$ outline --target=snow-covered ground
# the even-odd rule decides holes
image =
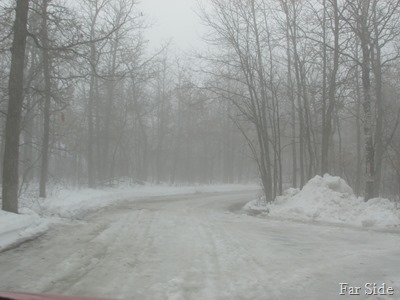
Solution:
[[[0,212],[0,242],[6,247],[45,233],[37,239],[12,250],[0,252],[0,290],[103,297],[119,299],[163,299],[172,300],[195,299],[263,299],[355,299],[347,291],[341,296],[341,282],[361,289],[357,299],[400,299],[400,258],[398,250],[400,244],[399,215],[395,204],[385,199],[372,199],[365,204],[361,198],[356,198],[350,187],[340,177],[318,176],[309,181],[302,190],[290,189],[273,204],[266,205],[260,200],[251,201],[245,208],[259,210],[267,218],[256,218],[240,211],[246,201],[261,193],[256,186],[198,186],[192,187],[146,186],[125,187],[95,190],[60,191],[47,199],[24,198],[21,204],[22,215]],[[367,283],[393,288],[394,295],[365,295]],[[308,222],[291,222],[287,220],[299,220]],[[341,224],[352,226],[335,226]]]
[[[272,204],[266,204],[262,197],[251,201],[245,205],[245,209],[254,210],[261,212],[266,216],[281,219],[297,220],[339,224],[361,227],[384,229],[400,229],[400,209],[396,203],[387,199],[379,198],[375,198],[365,202],[363,198],[355,196],[350,186],[340,177],[326,175],[323,177],[317,176],[310,180],[301,190],[297,189],[288,189],[283,196],[278,197]]]
[[[0,290],[9,290],[90,296],[99,296],[116,299],[187,300],[215,300],[276,300],[387,299],[400,299],[400,258],[399,254],[400,236],[397,232],[381,232],[367,229],[284,221],[252,217],[235,209],[244,205],[247,199],[254,197],[255,191],[204,194],[203,193],[119,202],[99,211],[85,216],[82,220],[54,226],[44,236],[10,251],[0,253]],[[365,283],[383,284],[394,289],[394,296],[365,295]],[[361,296],[340,296],[340,283],[347,283],[351,286],[361,288]]]
[[[73,190],[61,189],[56,191],[49,197],[45,199],[41,199],[36,197],[29,197],[27,193],[21,197],[19,205],[21,210],[19,215],[6,212],[0,210],[0,251],[14,246],[20,243],[34,238],[46,232],[52,224],[58,223],[66,219],[81,219],[89,212],[101,209],[114,203],[128,199],[132,201],[147,197],[212,192],[222,192],[242,190],[253,190],[258,187],[255,185],[227,185],[181,186],[157,185],[138,185],[134,186],[124,185],[116,188],[96,189],[85,189]]]

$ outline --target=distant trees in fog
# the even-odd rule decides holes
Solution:
[[[18,58],[12,60],[16,51],[9,52],[13,39],[22,44],[20,34],[25,32],[5,21],[0,33],[0,61],[2,68],[0,76],[1,118],[1,138],[3,181],[3,208],[17,212],[17,194],[26,188],[37,185],[40,196],[45,198],[47,182],[94,186],[111,185],[121,178],[134,182],[202,183],[243,181],[253,176],[251,160],[240,133],[236,131],[227,113],[229,106],[212,98],[198,86],[200,82],[191,69],[191,62],[169,45],[160,45],[159,49],[148,49],[144,34],[147,24],[135,1],[117,0],[87,0],[70,3],[61,1],[33,0],[17,2],[29,5],[27,24],[26,51],[18,45]],[[15,120],[6,110],[21,102],[21,123],[11,125],[10,138],[6,138],[5,123]],[[15,18],[15,1],[3,1],[0,7],[0,13],[8,22]],[[24,69],[18,71],[19,78],[10,77],[11,61],[17,61]],[[24,102],[16,101],[13,92],[22,93],[18,97]],[[7,90],[9,78],[14,85]],[[25,51],[25,61],[20,58]]]

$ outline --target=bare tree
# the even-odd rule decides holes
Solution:
[[[39,196],[45,198],[46,196],[46,186],[48,173],[49,155],[50,120],[51,91],[51,77],[50,79],[51,61],[49,51],[48,21],[48,0],[42,0],[42,23],[41,27],[42,53],[43,72],[44,82],[44,114],[43,135],[41,157],[42,155],[41,166],[40,181]]]
[[[321,160],[321,173],[324,174],[329,172],[329,158],[328,160],[329,155],[330,143],[332,132],[332,123],[333,113],[335,105],[336,89],[336,78],[339,66],[339,55],[340,51],[339,46],[339,9],[337,0],[332,0],[331,3],[333,14],[334,25],[333,26],[334,44],[333,65],[332,69],[330,73],[328,93],[328,105],[327,110],[322,112],[324,117],[323,120],[322,147]],[[326,53],[324,56],[324,63],[326,59]],[[323,10],[327,9],[325,6]],[[324,49],[327,47],[324,45]]]
[[[3,162],[3,170],[2,209],[11,212],[18,213],[18,189],[19,179],[18,175],[19,155],[19,143],[20,129],[21,113],[23,98],[23,87],[25,54],[27,31],[27,24],[29,5],[29,0],[21,0],[16,2],[14,29],[14,37],[11,51],[12,57],[9,81],[9,96],[5,135],[5,148]]]

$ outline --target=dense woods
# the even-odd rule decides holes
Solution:
[[[57,0],[5,0],[0,3],[0,105],[2,196],[3,210],[18,212],[17,198],[26,188],[37,187],[39,197],[46,197],[47,184],[96,187],[115,184],[122,179],[137,183],[146,182],[187,183],[244,182],[256,179],[258,173],[267,200],[272,201],[288,187],[301,187],[313,176],[327,173],[345,178],[357,193],[368,199],[381,195],[394,199],[400,195],[400,64],[399,57],[400,35],[400,0],[212,0],[199,2],[197,12],[207,31],[205,35],[206,50],[184,53],[170,44],[162,44],[151,50],[146,39],[147,19],[136,2],[128,0],[84,0],[73,2]]]

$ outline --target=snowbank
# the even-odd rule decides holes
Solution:
[[[34,238],[41,235],[47,230],[49,222],[45,219],[40,218],[36,213],[30,210],[23,210],[21,214],[15,214],[3,211],[0,210],[0,252],[13,246]]]
[[[225,192],[250,189],[249,190],[255,189],[255,185],[221,185],[199,186],[179,186],[157,185],[144,185],[130,186],[126,185],[115,188],[93,189],[82,189],[73,191],[69,190],[61,190],[54,196],[43,199],[23,199],[21,207],[23,206],[33,210],[43,217],[58,217],[70,219],[79,219],[83,217],[89,212],[103,208],[116,202],[128,200],[133,201],[143,198],[150,197],[174,195],[189,194],[208,192]]]
[[[155,186],[149,185],[142,185],[132,186],[127,185],[119,187],[102,189],[61,190],[45,199],[40,199],[36,197],[22,196],[19,203],[20,207],[20,214],[15,214],[6,212],[0,210],[0,252],[15,245],[34,238],[44,233],[53,224],[60,221],[60,218],[73,219],[81,219],[87,214],[92,211],[98,210],[119,201],[130,200],[134,201],[140,199],[148,197],[189,194],[208,192],[225,192],[243,190],[253,190],[257,187],[254,185],[221,185],[199,186],[175,186],[159,185]]]
[[[387,199],[379,198],[374,198],[365,203],[363,198],[357,198],[354,194],[352,189],[342,178],[326,174],[324,177],[316,176],[305,185],[302,190],[296,189],[289,189],[283,196],[279,196],[273,204],[264,204],[264,210],[272,217],[295,220],[325,222],[326,223],[345,224],[360,227],[387,228],[400,228],[400,210],[397,209],[396,204]],[[245,209],[254,209],[254,207],[259,200],[254,200],[245,206]]]

